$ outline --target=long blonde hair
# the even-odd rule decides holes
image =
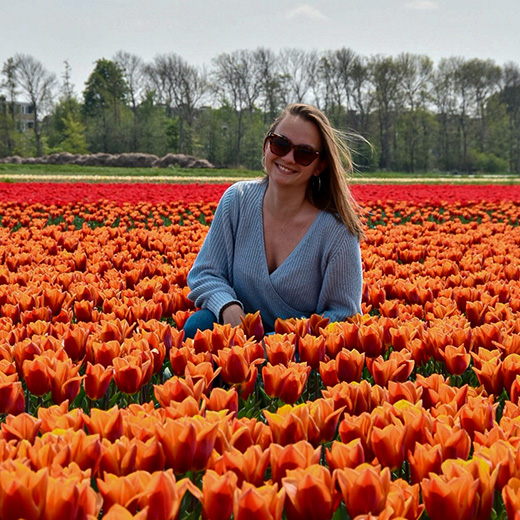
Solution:
[[[341,132],[333,128],[325,114],[312,105],[298,103],[287,106],[275,120],[268,131],[274,131],[284,118],[290,115],[299,117],[316,125],[321,137],[323,149],[322,153],[327,165],[320,175],[319,190],[313,183],[314,176],[309,183],[306,195],[308,200],[319,209],[333,213],[344,223],[349,230],[361,240],[364,235],[363,226],[359,216],[360,209],[353,197],[347,183],[347,176],[353,172],[353,165],[351,152]]]

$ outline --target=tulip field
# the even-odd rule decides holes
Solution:
[[[218,202],[227,185],[2,183],[0,195],[0,520],[174,519],[245,520],[407,519],[455,520],[520,519],[520,185],[352,185],[352,191],[362,210],[367,232],[362,247],[364,274],[363,313],[334,324],[320,316],[277,321],[275,333],[264,336],[260,314],[248,315],[239,328],[221,325],[187,340],[181,328],[194,309],[185,280],[206,234]]]

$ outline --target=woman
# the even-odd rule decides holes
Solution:
[[[211,328],[215,322],[238,326],[245,314],[260,311],[265,331],[273,331],[276,318],[307,317],[316,312],[334,321],[340,321],[361,311],[362,273],[360,242],[363,232],[355,204],[346,183],[345,174],[353,169],[350,155],[323,113],[314,107],[306,104],[294,104],[288,106],[273,123],[264,141],[264,165],[267,176],[263,179],[236,183],[225,192],[217,208],[208,234],[188,276],[189,296],[201,310],[190,316],[185,325],[185,337],[193,337],[197,329]]]

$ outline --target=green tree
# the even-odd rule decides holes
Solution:
[[[115,62],[103,58],[98,60],[93,71],[88,78],[84,92],[83,114],[86,118],[87,126],[87,138],[90,150],[111,153],[115,153],[128,150],[128,135],[132,134],[127,131],[132,119],[132,116],[126,104],[128,89],[121,67]]]

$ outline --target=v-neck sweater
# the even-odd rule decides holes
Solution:
[[[273,331],[276,319],[308,317],[314,313],[322,315],[333,321],[341,321],[361,311],[362,281],[362,261],[359,241],[338,218],[329,212],[320,210],[304,236],[284,261],[273,272],[269,273],[265,250],[263,222],[263,202],[267,181],[263,179],[237,182],[225,191],[219,203],[209,230],[188,277],[189,297],[198,308],[206,308],[219,317],[224,306],[234,302],[241,305],[245,313],[253,313],[259,310],[266,332]]]

